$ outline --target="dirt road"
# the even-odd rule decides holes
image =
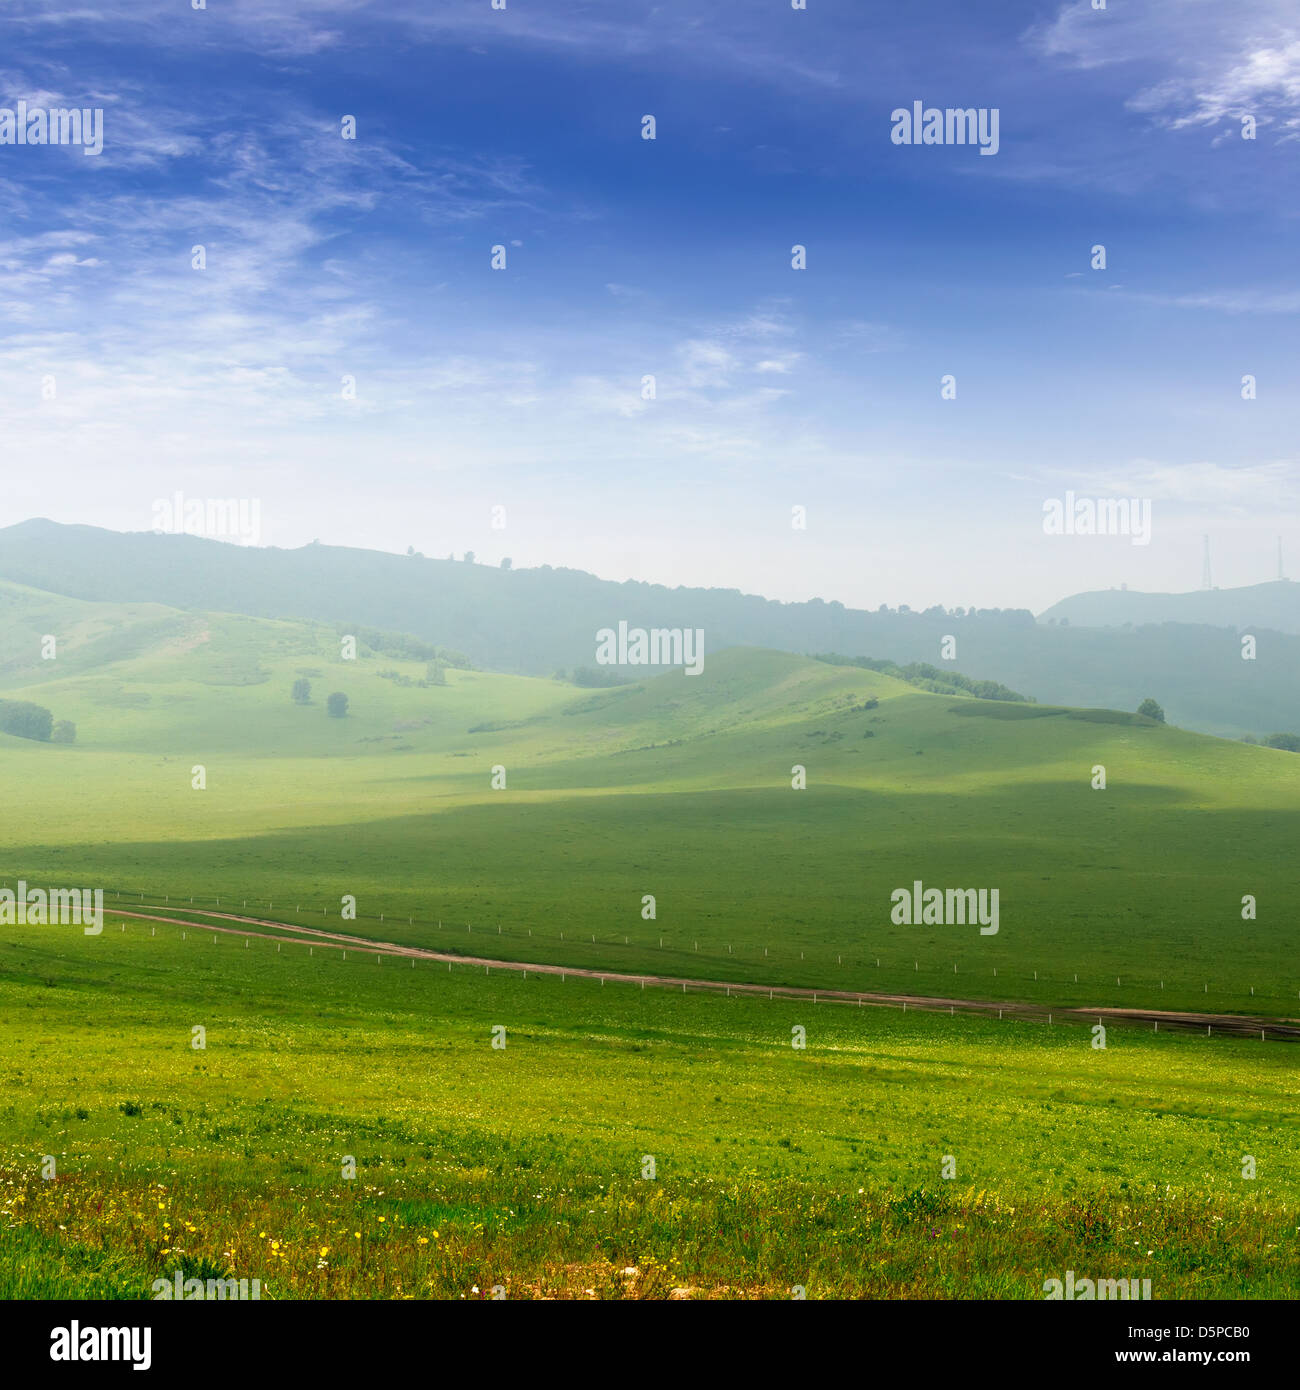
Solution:
[[[424,960],[565,978],[569,976],[623,985],[792,999],[870,1007],[899,1007],[953,1013],[957,1011],[1053,1023],[1094,1024],[1098,1022],[1289,1041],[1300,1040],[1300,1020],[1277,1020],[1248,1016],[1117,1008],[1064,1008],[1025,1003],[719,981],[688,977],[603,971],[590,968],[505,960],[404,945],[244,915],[187,908],[206,920],[199,922],[167,915],[110,908],[109,915],[182,926],[186,928],[263,939],[296,939],[329,949]],[[223,927],[216,922],[239,924]]]

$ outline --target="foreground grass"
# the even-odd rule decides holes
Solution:
[[[189,1276],[261,1278],[267,1297],[595,1297],[787,1297],[797,1286],[810,1296],[1040,1297],[1046,1277],[1151,1278],[1154,1297],[1294,1297],[1300,1290],[1295,1054],[1287,1045],[1111,1032],[1105,1052],[1092,1049],[1089,1030],[763,1000],[713,998],[476,972],[295,950],[131,923],[93,939],[41,927],[0,930],[0,1169],[4,1172],[0,1296],[149,1296],[151,1282],[179,1267]],[[791,1047],[794,1027],[807,1029],[806,1050]],[[1257,1178],[1243,1179],[1243,1155],[1254,1156]],[[491,1047],[494,1026],[506,1028],[506,1048]],[[205,1049],[191,1048],[194,1026],[206,1029]],[[957,1177],[940,1177],[949,1154]]]

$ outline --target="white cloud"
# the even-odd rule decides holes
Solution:
[[[214,0],[203,13],[179,8],[174,0],[101,0],[97,5],[73,10],[55,6],[21,11],[0,20],[18,40],[82,33],[161,48],[243,50],[274,57],[300,57],[372,44],[459,43],[472,52],[507,44],[624,61],[660,62],[666,57],[710,74],[723,69],[767,84],[791,88],[852,89],[841,77],[838,62],[800,56],[801,35],[786,23],[773,25],[766,11],[738,6],[703,11],[693,0],[621,0],[617,6],[512,4],[505,10],[493,10],[487,0],[273,0]]]
[[[1126,104],[1170,130],[1217,125],[1252,114],[1263,127],[1273,126],[1286,139],[1300,129],[1300,24],[1293,0],[1239,0],[1227,5],[1215,0],[1151,0],[1098,12],[1087,0],[1072,0],[1050,21],[1031,27],[1024,36],[1029,46],[1043,55],[1081,69],[1131,68],[1135,87]]]
[[[734,356],[718,341],[692,339],[678,346],[677,355],[682,378],[687,386],[693,388],[721,388],[727,386],[738,365]]]

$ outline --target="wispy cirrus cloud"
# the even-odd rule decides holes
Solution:
[[[212,0],[204,11],[182,9],[168,0],[105,0],[98,6],[66,10],[54,0],[41,0],[0,20],[0,27],[35,38],[90,32],[110,41],[146,43],[163,50],[242,49],[279,57],[303,57],[388,43],[499,44],[646,64],[669,58],[702,72],[723,70],[774,85],[836,89],[849,87],[838,61],[805,45],[805,35],[790,26],[774,31],[763,12],[736,7],[705,11],[689,0],[624,0],[617,6],[578,3],[492,7],[484,0],[346,0]]]
[[[1300,134],[1300,24],[1292,0],[1249,0],[1228,6],[1215,0],[1148,0],[1143,4],[1096,11],[1088,0],[1071,0],[1049,21],[1032,26],[1025,36],[1030,47],[1046,57],[1081,69],[1122,68],[1132,73],[1133,90],[1126,101],[1129,109],[1170,130],[1218,126],[1250,115],[1285,141]]]
[[[1300,290],[1281,288],[1262,288],[1200,292],[1164,293],[1125,290],[1121,288],[1119,292],[1122,297],[1137,302],[1162,307],[1211,311],[1235,315],[1288,315],[1300,313]]]

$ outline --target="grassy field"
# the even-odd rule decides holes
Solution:
[[[0,929],[0,1154],[6,1239],[0,1245],[0,1297],[148,1297],[153,1280],[170,1276],[260,1278],[264,1297],[608,1297],[904,1296],[1038,1298],[1048,1277],[1151,1278],[1153,1297],[1294,1297],[1300,1290],[1294,1057],[1287,1045],[1112,1032],[1105,1052],[1092,1049],[1090,1030],[616,987],[317,952],[172,927],[110,922],[101,937],[41,926]],[[806,1050],[791,1046],[795,1025],[806,1028]],[[203,1051],[190,1046],[196,1024],[207,1030]],[[1243,1155],[1256,1159],[1256,1178],[1243,1179]],[[492,1048],[493,1027],[506,1028],[504,1049]]]
[[[425,665],[364,651],[357,662],[340,661],[337,634],[313,625],[211,615],[121,612],[6,587],[12,646],[49,626],[73,631],[56,661],[16,667],[8,694],[37,700],[79,726],[76,746],[37,745],[0,734],[0,765],[23,801],[7,808],[3,878],[247,902],[268,913],[336,920],[344,894],[357,897],[359,931],[446,948],[454,933],[491,932],[509,957],[755,981],[1055,1002],[1295,1016],[1300,1010],[1290,866],[1300,829],[1300,759],[1105,712],[1057,710],[931,695],[883,676],[771,652],[738,649],[712,657],[700,678],[671,675],[613,691],[583,692],[563,683],[452,669],[446,687],[403,686],[380,672],[416,681]],[[920,880],[928,886],[998,888],[1000,931],[983,937],[974,926],[897,926],[890,920],[891,892]],[[351,696],[348,719],[328,718],[323,697],[336,688]],[[294,706],[289,686],[309,671],[315,703]],[[1093,765],[1106,767],[1107,789],[1091,789]],[[193,766],[206,768],[207,790],[191,789]],[[791,789],[794,766],[806,768],[807,790]],[[1246,894],[1257,900],[1257,919],[1241,918]],[[505,769],[505,788],[491,787],[493,767]]]
[[[1047,1278],[1150,1278],[1155,1298],[1297,1296],[1296,1062],[1290,1044],[1111,1029],[1105,1051],[1084,1027],[655,990],[334,951],[112,917],[143,890],[179,914],[213,905],[442,951],[634,973],[1068,1005],[1298,1015],[1293,853],[1300,831],[1300,758],[1187,733],[1125,713],[1056,709],[936,695],[872,672],[756,649],[712,655],[698,679],[677,673],[610,690],[461,669],[425,684],[426,666],[362,644],[357,661],[341,660],[338,634],[318,625],[68,601],[0,584],[3,696],[35,700],[79,728],[71,746],[0,736],[4,846],[0,882],[107,889],[107,930],[0,925],[0,1151],[7,1239],[0,1244],[0,1297],[147,1296],[158,1277],[259,1278],[269,1297],[870,1297],[1040,1298]],[[890,894],[913,884],[999,890],[999,931],[893,923]],[[350,696],[348,718],[329,718],[324,699],[336,689]],[[311,704],[289,699],[297,678],[312,681]],[[52,632],[59,655],[42,663],[38,644]]]

